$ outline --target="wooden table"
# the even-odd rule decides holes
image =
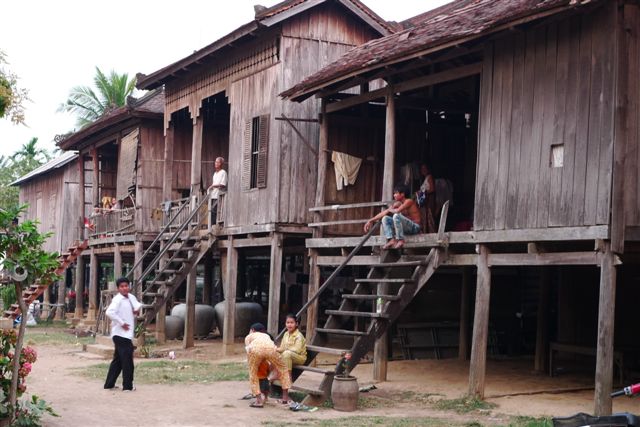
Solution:
[[[570,353],[597,357],[597,348],[588,346],[587,346],[554,342],[550,342],[549,347],[549,372],[550,376],[554,376],[554,356],[556,352]],[[620,384],[624,384],[624,361],[623,352],[614,350],[614,366],[617,367],[620,379]]]

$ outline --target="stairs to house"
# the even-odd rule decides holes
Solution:
[[[323,327],[316,328],[307,345],[308,358],[304,366],[294,366],[292,376],[294,383],[291,389],[307,393],[304,404],[321,405],[330,395],[334,376],[338,374],[347,374],[373,349],[376,339],[382,336],[433,275],[446,256],[446,241],[443,237],[445,220],[448,209],[444,209],[437,246],[430,248],[428,255],[404,255],[401,251],[395,250],[382,251],[377,261],[366,265],[368,271],[365,277],[355,279],[355,287],[351,293],[344,293],[338,309],[325,310],[327,319]],[[337,365],[335,369],[323,369],[309,366],[318,354],[327,354],[341,357],[350,352],[352,357],[342,367]],[[315,298],[326,288],[337,274],[362,247],[373,231],[372,229],[336,269],[317,292]],[[304,387],[296,385],[295,381],[303,373],[307,373]],[[309,300],[298,314],[298,318],[313,300]]]
[[[141,276],[132,281],[134,289],[142,289],[142,310],[138,320],[138,327],[143,329],[153,321],[156,315],[165,305],[189,274],[194,271],[196,266],[215,241],[215,237],[209,233],[204,231],[210,216],[208,208],[209,196],[207,193],[182,223],[177,226],[171,222],[167,224],[141,258],[140,262],[153,251],[157,251],[153,259],[148,263]],[[105,312],[115,292],[103,292],[98,320],[97,331],[106,334],[109,328]],[[132,276],[138,265],[135,265],[128,276]],[[189,209],[188,204],[184,204],[183,209]],[[216,207],[214,202],[212,209]]]
[[[88,246],[88,240],[81,241],[75,241],[68,249],[68,250],[59,256],[59,266],[53,271],[57,275],[61,275],[70,267]],[[27,307],[39,297],[52,282],[53,281],[44,281],[36,280],[29,288],[23,291],[23,300]],[[3,317],[15,319],[21,312],[20,305],[16,303],[11,305],[10,309],[3,312]]]

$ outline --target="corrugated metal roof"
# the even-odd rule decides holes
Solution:
[[[56,158],[37,168],[21,177],[10,184],[12,186],[18,185],[25,182],[30,180],[40,175],[42,175],[59,168],[62,167],[76,159],[78,156],[77,152],[73,151],[69,151],[63,153],[60,157]]]
[[[176,72],[185,71],[190,67],[217,53],[222,49],[247,36],[252,35],[262,27],[269,27],[317,5],[324,3],[329,0],[286,0],[257,12],[254,20],[238,28],[229,34],[186,57],[148,75],[137,73],[137,87],[141,89],[152,89],[160,86],[175,77]],[[349,9],[356,10],[360,16],[382,35],[386,35],[397,30],[397,25],[386,21],[358,0],[334,0]]]
[[[457,41],[480,37],[506,24],[547,11],[552,13],[589,3],[594,3],[599,0],[456,0],[437,9],[418,15],[403,22],[407,29],[366,43],[347,52],[339,59],[281,94],[282,97],[303,100],[324,86],[348,79],[354,75],[361,74],[400,61],[413,54],[428,50],[437,50],[438,46],[445,47]]]

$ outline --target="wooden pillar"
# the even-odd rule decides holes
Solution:
[[[534,370],[540,373],[545,372],[546,364],[548,337],[548,322],[550,291],[550,269],[547,267],[542,267],[540,274],[539,295],[538,301],[536,339],[534,366]]]
[[[484,395],[486,368],[486,360],[488,336],[490,296],[491,282],[491,273],[488,264],[488,257],[489,249],[484,245],[479,245],[478,251],[479,253],[477,269],[477,281],[475,309],[469,379],[469,395],[483,399]]]
[[[269,298],[268,317],[267,326],[268,332],[275,336],[278,334],[279,330],[280,292],[281,286],[282,266],[283,252],[282,248],[283,242],[283,238],[281,233],[276,232],[272,234],[271,243],[270,266]]]
[[[207,253],[204,258],[204,283],[202,299],[203,299],[202,303],[204,304],[211,305],[212,303],[213,277],[213,252],[211,248]]]
[[[395,102],[393,90],[390,88],[386,98],[387,105],[386,112],[385,135],[384,167],[383,176],[382,199],[392,196],[394,174],[395,154],[396,137],[395,110]],[[388,334],[384,333],[380,338],[376,339],[374,347],[374,380],[379,381],[386,381],[387,373],[388,347]],[[386,293],[386,285],[378,285],[378,293]]]
[[[115,281],[123,275],[122,268],[122,255],[121,250],[119,244],[114,244],[114,278],[113,283],[109,283],[109,290],[116,290]]]
[[[202,152],[203,119],[200,115],[200,110],[198,106],[195,112],[192,112],[193,123],[191,169],[191,180],[190,195],[192,196],[196,195],[199,196],[201,192],[201,176],[202,162],[201,160]]]
[[[466,360],[467,358],[469,347],[469,318],[470,312],[469,307],[471,288],[471,283],[472,273],[470,267],[462,267],[462,277],[460,303],[459,328],[459,347],[458,358],[461,360]]]
[[[84,276],[85,262],[83,256],[78,256],[76,263],[76,274],[75,289],[76,297],[74,317],[76,319],[82,319],[84,313],[83,306]]]
[[[57,295],[57,305],[65,304],[66,288],[66,282],[64,278],[58,282]],[[63,311],[60,306],[58,306],[55,315],[54,320],[63,320]],[[66,272],[63,274],[65,275],[68,273]]]
[[[187,277],[186,300],[186,306],[185,321],[183,343],[183,348],[190,348],[194,346],[195,322],[195,303],[196,285],[197,267],[194,266],[193,270]]]
[[[97,305],[96,297],[98,288],[98,272],[99,262],[96,254],[94,249],[92,247],[90,255],[90,272],[88,306],[87,316],[87,320],[91,321],[96,319]]]
[[[140,262],[138,265],[138,262],[142,257],[144,253],[144,245],[142,241],[135,241],[134,246],[134,264],[137,264],[137,266],[133,273],[133,278],[132,282],[134,285],[133,291],[135,296],[140,300],[142,296],[142,285],[138,281],[141,277],[144,270],[143,267],[144,262]]]
[[[165,302],[164,306],[160,308],[156,314],[155,319],[155,329],[154,334],[157,344],[161,344],[166,343],[166,314],[167,302]],[[161,258],[158,263],[158,269],[161,270],[165,267],[169,256],[166,252]],[[158,288],[157,292],[162,295],[166,295],[167,289],[166,285],[163,284]],[[161,241],[159,251],[162,251],[165,247],[166,243]]]
[[[99,164],[97,148],[91,148],[92,164],[92,207],[97,205],[100,203],[99,182]]]
[[[52,286],[48,286],[44,289],[43,296],[43,305],[41,309],[41,317],[45,319],[47,318],[50,311],[51,296]]]
[[[236,291],[237,281],[238,250],[233,247],[234,241],[233,236],[229,236],[226,260],[226,281],[224,282],[225,296],[224,327],[223,325],[223,354],[228,355],[233,354],[233,348],[235,332]]]
[[[615,256],[611,249],[610,242],[604,242],[601,254],[599,303],[598,318],[597,354],[595,380],[594,412],[596,416],[609,415],[612,411],[612,401],[610,395],[612,390],[613,374],[614,332],[616,277]]]
[[[173,124],[169,124],[169,126],[165,132],[164,160],[163,183],[163,200],[168,201],[173,199],[173,170],[174,148],[174,140],[175,130]]]

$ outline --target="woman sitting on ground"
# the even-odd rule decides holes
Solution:
[[[289,398],[288,391],[291,385],[290,376],[286,366],[278,353],[277,348],[270,336],[264,332],[258,332],[266,330],[262,324],[256,323],[251,326],[250,332],[245,339],[245,346],[248,356],[249,373],[251,389],[252,394],[256,396],[256,400],[249,406],[259,408],[264,406],[265,398],[260,389],[260,384],[258,374],[259,366],[265,361],[269,362],[271,366],[279,375],[283,393],[283,400],[288,402]]]
[[[286,321],[285,325],[287,330],[284,335],[277,351],[281,353],[282,359],[288,370],[288,375],[291,375],[291,370],[294,365],[303,365],[306,361],[307,357],[306,344],[306,340],[303,334],[298,329],[298,322],[295,315],[290,313],[286,317]],[[289,403],[283,392],[283,398],[282,403]]]

